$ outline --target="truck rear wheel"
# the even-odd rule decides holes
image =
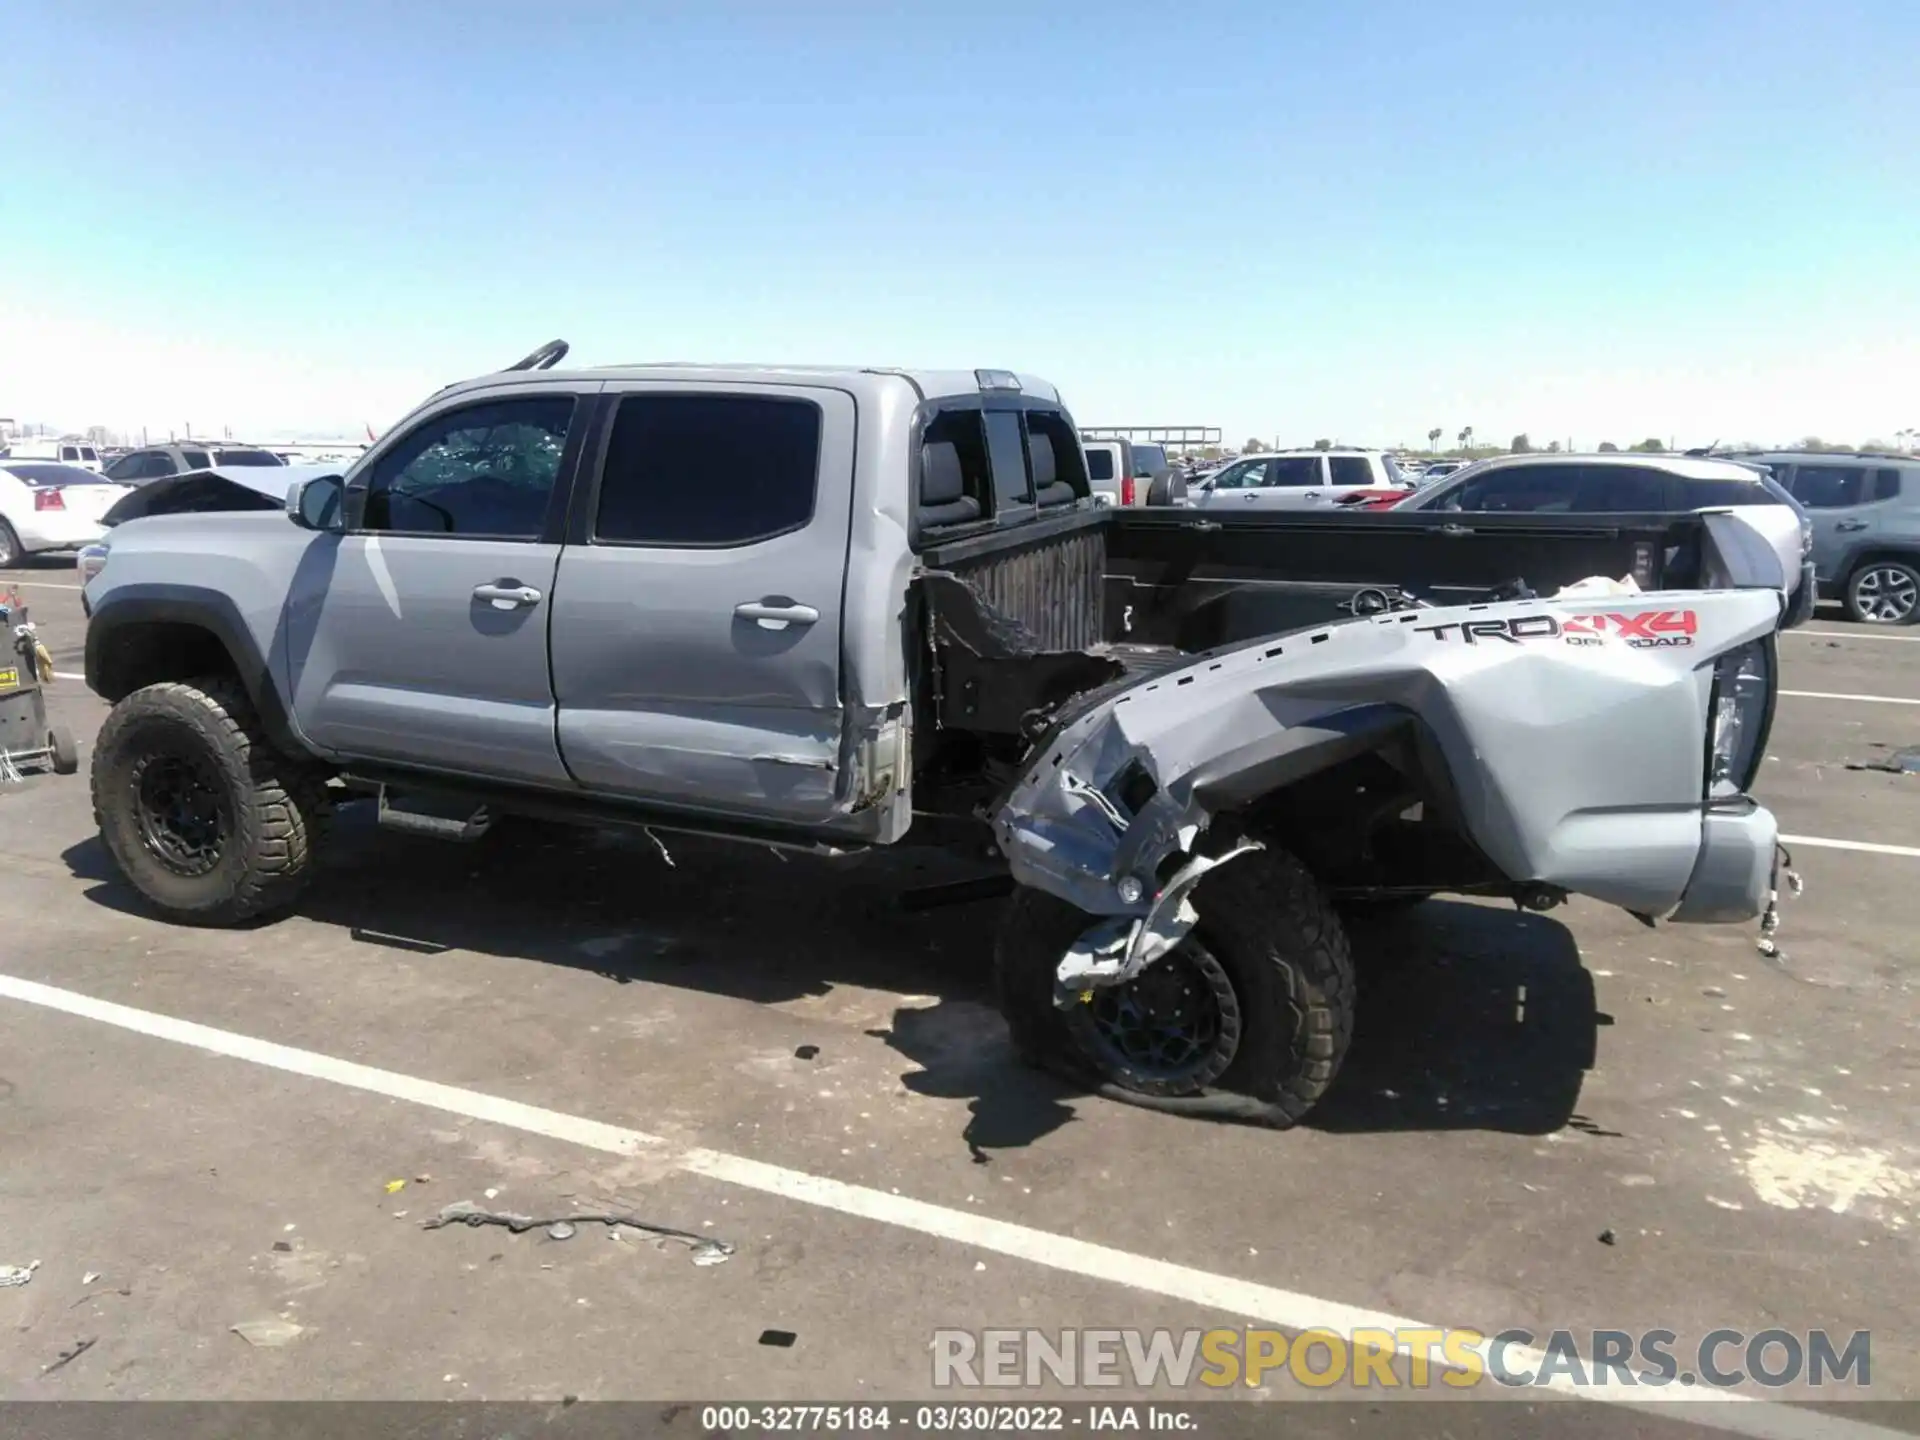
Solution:
[[[999,939],[995,968],[1000,1004],[1021,1057],[1115,1098],[1166,1110],[1290,1127],[1306,1114],[1333,1083],[1350,1041],[1354,1015],[1354,974],[1346,937],[1334,908],[1314,878],[1291,856],[1259,850],[1209,873],[1193,899],[1202,919],[1189,939],[1126,985],[1102,988],[1064,1011],[1054,1005],[1054,973],[1069,944],[1090,924],[1088,915],[1042,892],[1023,888],[1009,907]]]
[[[169,919],[202,926],[229,926],[288,909],[311,877],[332,810],[322,772],[277,751],[266,737],[243,689],[233,680],[213,678],[150,685],[124,698],[114,707],[97,736],[91,774],[95,819],[104,843],[128,882]]]

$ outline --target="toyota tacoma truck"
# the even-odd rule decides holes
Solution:
[[[1291,629],[1233,548],[1243,542],[1198,512],[1133,518],[1093,503],[1075,422],[1053,386],[1013,372],[669,366],[557,369],[559,341],[512,368],[440,390],[343,473],[296,480],[282,512],[157,515],[121,524],[90,562],[86,680],[112,707],[94,746],[91,783],[101,839],[127,880],[163,915],[193,925],[234,925],[287,910],[315,870],[337,799],[373,796],[382,824],[458,840],[521,817],[646,827],[835,853],[912,840],[998,854],[1010,897],[995,961],[1001,1002],[1020,1053],[1122,1098],[1287,1125],[1334,1080],[1352,1029],[1355,987],[1343,915],[1445,892],[1500,897],[1534,910],[1582,893],[1654,921],[1746,922],[1769,907],[1777,850],[1774,818],[1749,797],[1772,717],[1784,579],[1770,549],[1724,515],[1566,533],[1581,556],[1615,545],[1617,581],[1540,595],[1517,583],[1456,604],[1383,585]],[[1495,562],[1498,526],[1436,539],[1454,584]],[[1661,589],[1662,561],[1685,551],[1689,589]],[[1536,559],[1551,536],[1535,527],[1511,547]],[[1380,532],[1385,553],[1414,542],[1405,526]]]

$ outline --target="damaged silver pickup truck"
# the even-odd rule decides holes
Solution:
[[[93,796],[103,841],[128,880],[161,912],[182,922],[226,926],[288,909],[310,876],[342,792],[376,794],[383,824],[459,840],[513,815],[632,825],[832,852],[909,841],[997,848],[1013,885],[996,967],[1003,1007],[1021,1053],[1131,1099],[1291,1124],[1334,1079],[1350,1034],[1355,991],[1342,914],[1447,892],[1504,897],[1535,910],[1584,893],[1654,921],[1750,921],[1770,905],[1775,821],[1748,797],[1771,723],[1784,579],[1773,553],[1729,516],[1693,516],[1641,556],[1689,553],[1695,589],[1619,584],[1538,598],[1521,585],[1475,604],[1427,606],[1405,588],[1357,593],[1336,621],[1189,649],[1156,638],[1198,583],[1187,542],[1220,538],[1202,512],[1120,517],[1093,504],[1074,422],[1052,386],[1011,372],[652,366],[561,370],[558,341],[506,371],[442,389],[341,475],[300,480],[281,513],[153,515],[116,528],[86,587],[88,684],[113,705],[93,752]]]

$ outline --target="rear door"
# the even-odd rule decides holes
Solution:
[[[553,669],[561,751],[571,775],[596,790],[754,819],[798,823],[825,819],[838,808],[845,718],[840,695],[842,613],[853,495],[855,404],[844,391],[802,386],[729,387],[646,381],[609,383],[599,455],[576,503],[559,569],[552,619]]]
[[[565,782],[556,742],[547,635],[570,476],[580,452],[586,411],[598,382],[581,387],[531,382],[453,398],[416,420],[349,475],[345,535],[319,535],[292,581],[283,629],[296,719],[311,741],[346,755],[480,777],[538,783]]]
[[[1384,472],[1377,472],[1368,456],[1333,455],[1326,457],[1330,473],[1328,488],[1323,498],[1326,503],[1337,503],[1345,497],[1359,491],[1387,488],[1389,482]]]
[[[1246,508],[1261,510],[1304,510],[1322,508],[1329,498],[1325,455],[1313,454],[1276,456],[1267,460],[1257,480],[1247,491]]]
[[[1813,532],[1813,556],[1818,580],[1824,585],[1836,585],[1846,579],[1852,556],[1860,551],[1871,539],[1887,503],[1899,495],[1899,473],[1893,469],[1883,471],[1891,483],[1880,481],[1876,467],[1855,463],[1801,462],[1795,463],[1788,488],[1807,512]],[[1890,493],[1881,498],[1882,487]]]

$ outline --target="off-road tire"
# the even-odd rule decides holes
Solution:
[[[6,520],[0,518],[0,568],[8,568],[17,566],[26,558],[17,534]]]
[[[996,995],[1021,1059],[1115,1098],[1159,1108],[1288,1128],[1300,1121],[1331,1086],[1348,1049],[1354,1021],[1356,981],[1346,934],[1326,893],[1295,858],[1269,849],[1245,855],[1209,873],[1193,899],[1201,917],[1196,933],[1232,981],[1242,1017],[1238,1050],[1215,1084],[1172,1095],[1161,1086],[1142,1091],[1109,1071],[1077,1037],[1075,1027],[1053,1003],[1054,972],[1068,945],[1092,922],[1086,914],[1038,890],[1018,890],[1004,917],[996,952]]]
[[[314,872],[331,820],[331,799],[322,769],[278,751],[266,736],[243,688],[234,680],[221,677],[155,684],[134,692],[117,703],[98,732],[90,771],[95,823],[112,858],[133,887],[168,919],[200,926],[231,926],[286,911],[297,899]],[[225,831],[216,862],[205,874],[183,875],[163,864],[143,840],[134,780],[140,760],[160,746],[197,749],[218,781]]]

